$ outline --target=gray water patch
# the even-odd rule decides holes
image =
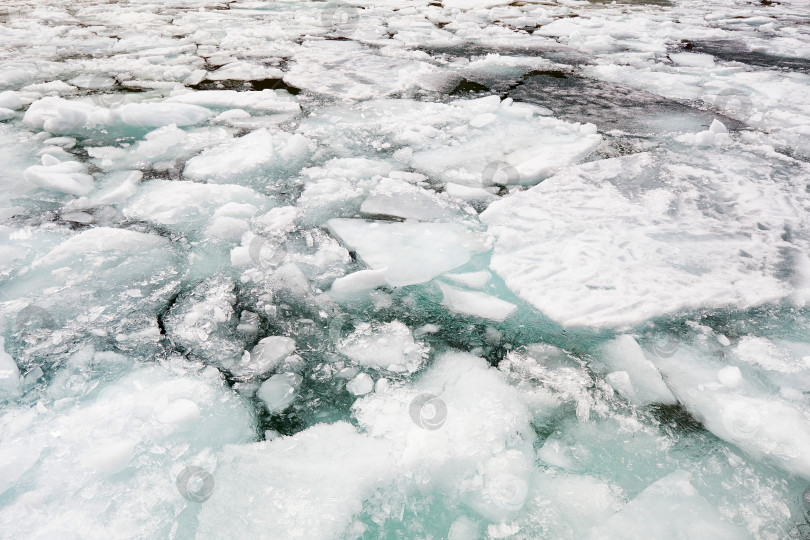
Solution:
[[[569,74],[554,72],[533,72],[524,77],[521,83],[506,94],[513,99],[541,105],[551,109],[555,116],[572,122],[590,122],[596,124],[602,133],[614,130],[641,135],[657,135],[674,132],[699,131],[707,128],[720,115],[706,111],[641,90]],[[720,117],[729,130],[741,129],[745,125],[732,119]]]
[[[761,67],[769,69],[786,70],[804,73],[810,73],[810,59],[804,58],[780,56],[759,52],[752,51],[744,41],[730,40],[685,41],[680,47],[687,52],[709,54],[720,60],[730,62],[737,62],[752,66]]]

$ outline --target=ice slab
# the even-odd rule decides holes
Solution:
[[[360,211],[370,216],[386,216],[423,221],[448,220],[452,217],[457,207],[433,193],[403,181],[390,178],[384,178],[373,188],[360,206]]]
[[[665,151],[597,161],[565,171],[531,189],[496,202],[480,216],[496,239],[491,267],[514,292],[553,319],[570,326],[615,327],[633,325],[652,317],[702,307],[734,306],[744,308],[789,297],[802,301],[797,291],[807,287],[801,253],[807,243],[805,206],[807,200],[794,175],[807,175],[805,164],[731,148],[707,150],[697,156]],[[784,230],[797,231],[788,241],[781,235]]]
[[[188,126],[198,124],[209,118],[212,114],[210,110],[196,105],[173,103],[152,102],[148,103],[127,103],[115,108],[108,108],[96,105],[90,102],[75,100],[68,100],[57,97],[45,97],[33,103],[26,112],[23,121],[27,126],[56,134],[81,134],[93,129],[132,127],[139,128],[156,128],[173,124],[179,126]]]
[[[240,367],[240,373],[254,373],[257,375],[261,375],[271,372],[279,367],[284,359],[293,353],[296,348],[296,343],[294,339],[283,336],[270,336],[261,339],[253,348],[250,353],[248,366]]]
[[[211,108],[232,109],[249,109],[257,111],[280,113],[300,113],[300,106],[294,96],[287,93],[270,90],[238,92],[233,90],[205,90],[207,91],[190,92],[172,96],[166,99],[164,103],[182,103]]]
[[[442,295],[442,303],[450,312],[462,315],[477,317],[501,323],[517,309],[517,305],[494,296],[478,291],[469,291],[438,282]]]
[[[174,125],[168,125],[147,133],[143,139],[126,148],[110,146],[87,147],[88,153],[96,165],[107,170],[128,169],[133,168],[166,171],[176,167],[184,161],[208,147],[227,142],[232,139],[231,133],[222,127],[205,127],[190,129],[181,129]]]
[[[735,377],[734,384],[724,384],[723,378],[729,383],[727,374],[722,371],[726,366],[694,349],[682,347],[671,357],[659,357],[653,359],[673,393],[686,408],[702,421],[706,428],[717,436],[737,446],[754,457],[768,460],[805,479],[810,479],[810,412],[805,405],[764,391],[751,379]]]
[[[107,227],[92,227],[67,237],[62,233],[53,238],[39,237],[55,247],[47,251],[41,245],[36,251],[28,271],[5,284],[5,312],[14,336],[7,344],[18,363],[27,370],[39,362],[47,366],[70,348],[76,347],[90,335],[112,339],[126,351],[132,347],[153,345],[161,338],[156,319],[179,284],[180,263],[176,249],[168,240],[159,236],[130,230]]]
[[[133,368],[134,359],[111,353],[90,351],[73,358],[56,376],[48,397],[36,407],[16,406],[3,409],[0,419],[4,435],[0,448],[0,470],[7,464],[12,469],[3,473],[0,488],[6,502],[0,510],[0,523],[5,532],[14,536],[55,537],[90,537],[159,536],[173,526],[188,527],[188,520],[176,516],[196,504],[182,498],[175,481],[185,467],[193,465],[213,470],[212,452],[229,443],[244,443],[253,439],[253,417],[242,400],[230,391],[215,369],[196,374],[177,364],[170,368],[147,366]],[[111,375],[123,367],[125,374],[108,381],[100,380],[99,374]],[[47,512],[49,520],[36,519],[40,512]],[[124,489],[129,495],[123,499],[115,495]],[[76,507],[77,497],[84,503]]]
[[[361,100],[383,97],[397,93],[411,93],[419,88],[419,83],[427,75],[438,71],[436,67],[427,62],[415,59],[410,59],[404,54],[398,56],[394,50],[390,55],[372,54],[354,41],[320,41],[306,43],[292,58],[293,62],[284,78],[285,82],[308,91],[344,100]]]
[[[302,381],[302,377],[294,373],[283,373],[274,375],[262,383],[257,392],[257,396],[264,404],[268,412],[272,414],[282,412],[290,406],[295,399],[298,389]]]
[[[416,342],[409,328],[398,320],[388,323],[371,325],[367,323],[362,323],[348,336],[341,341],[337,347],[338,351],[360,365],[381,370],[405,373],[412,373],[420,368],[427,356],[427,347],[421,343]]]
[[[605,364],[604,370],[608,380],[618,392],[631,402],[641,405],[656,403],[675,404],[676,400],[652,362],[646,358],[642,349],[631,335],[622,335],[603,345],[601,359]],[[618,375],[610,376],[619,372],[626,375]]]
[[[328,222],[329,230],[348,247],[356,252],[367,265],[376,270],[386,269],[386,283],[396,287],[422,283],[440,274],[465,264],[473,254],[485,250],[485,244],[474,233],[455,223],[406,223],[372,222],[350,219],[333,219]]]
[[[188,351],[191,357],[227,370],[233,370],[238,375],[243,375],[243,371],[238,369],[244,349],[244,337],[239,335],[236,329],[239,317],[235,310],[236,298],[234,283],[224,275],[215,275],[204,280],[178,297],[164,317],[164,327],[167,335],[179,346]]]
[[[392,385],[385,389],[379,389],[357,401],[353,407],[358,423],[370,434],[388,441],[394,448],[406,473],[423,478],[435,489],[441,490],[483,517],[494,522],[507,521],[518,515],[531,494],[532,486],[530,475],[533,434],[529,425],[530,415],[518,391],[507,383],[498,371],[489,367],[485,361],[470,354],[452,351],[440,355],[413,387]]]
[[[78,196],[86,195],[94,189],[93,177],[86,172],[86,168],[82,163],[75,161],[61,161],[54,157],[46,154],[42,158],[42,165],[29,167],[25,171],[24,176],[27,181],[39,187],[49,190]]]
[[[370,497],[378,486],[385,483],[392,475],[393,459],[386,443],[357,432],[355,428],[346,422],[313,426],[294,436],[251,445],[227,447],[220,459],[216,474],[216,489],[211,498],[200,510],[197,536],[222,536],[235,529],[246,535],[260,537],[269,534],[288,539],[325,540],[340,537],[351,524],[353,516],[361,511],[364,500]]]
[[[263,174],[287,174],[300,168],[310,154],[310,140],[300,135],[292,135],[285,132],[260,129],[221,145],[207,149],[201,154],[187,161],[183,175],[192,180],[224,183],[232,183],[240,180],[245,181],[252,176]]]
[[[490,97],[454,101],[447,104],[398,100],[375,100],[352,106],[327,108],[302,120],[298,132],[326,143],[339,155],[383,150],[402,150],[394,156],[419,171],[443,181],[475,187],[512,184],[535,184],[562,167],[578,161],[586,156],[600,144],[601,138],[592,124],[572,124],[545,116],[546,110],[537,106]]]
[[[206,237],[239,239],[250,228],[249,219],[267,204],[267,200],[249,188],[235,185],[223,184],[202,184],[189,181],[176,181],[154,180],[144,184],[139,193],[130,199],[123,209],[124,215],[131,219],[141,220],[165,226],[171,229],[196,236],[204,231]],[[228,227],[237,227],[233,234],[228,234]]]
[[[701,538],[721,540],[751,540],[751,536],[746,530],[727,521],[695,489],[690,482],[690,475],[684,471],[676,471],[649,486],[624,507],[621,511],[615,514],[603,524],[592,529],[585,538],[596,540],[604,538],[634,540],[645,540],[653,538],[663,540],[675,540],[685,538]]]

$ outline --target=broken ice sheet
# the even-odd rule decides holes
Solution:
[[[52,249],[39,253],[30,264],[29,271],[4,284],[6,327],[14,330],[11,345],[17,360],[29,366],[38,358],[49,357],[49,350],[62,352],[77,346],[81,339],[102,338],[125,348],[155,345],[160,336],[156,315],[178,286],[181,261],[176,249],[167,239],[156,235],[108,227],[93,227],[63,239]]]
[[[180,363],[170,366],[131,366],[133,360],[105,352],[86,351],[70,360],[62,374],[62,380],[71,379],[61,391],[57,378],[47,399],[36,409],[18,405],[5,407],[0,417],[4,435],[0,461],[0,493],[11,501],[0,509],[0,521],[4,531],[15,536],[28,534],[66,536],[155,536],[177,524],[177,515],[190,503],[181,497],[170,478],[179,474],[185,464],[196,464],[212,467],[216,462],[211,451],[229,443],[246,443],[252,438],[252,414],[242,401],[231,393],[215,369],[197,373]],[[110,382],[88,381],[96,389],[87,395],[77,394],[79,379],[88,364],[96,364],[96,377],[121,360],[128,364],[120,377]],[[122,499],[116,495],[123,490],[131,491],[129,497]],[[77,509],[73,503],[79,496],[86,502]],[[49,520],[35,519],[40,512],[48,512]],[[189,526],[185,518],[180,519],[183,528]]]
[[[632,0],[576,2],[358,0],[352,3],[194,0],[86,2],[70,6],[7,0],[0,8],[0,410],[0,529],[14,537],[199,537],[245,535],[276,538],[665,538],[673,536],[773,539],[807,537],[807,367],[807,152],[807,8],[797,0],[770,2]]]
[[[535,184],[561,167],[581,160],[600,144],[601,138],[592,124],[572,124],[544,116],[546,109],[508,99],[502,102],[497,95],[478,99],[454,101],[448,104],[394,100],[374,100],[353,106],[328,108],[303,120],[298,131],[327,145],[339,156],[349,153],[394,152],[394,158],[437,179],[469,186],[491,186],[499,181],[486,176],[487,165],[501,161],[516,171],[506,175],[508,184]]]
[[[688,309],[733,305],[742,308],[789,297],[801,303],[808,283],[804,253],[808,242],[805,217],[809,201],[801,185],[809,170],[806,164],[783,157],[731,148],[702,150],[702,159],[675,151],[659,151],[588,163],[560,174],[527,191],[494,203],[480,217],[496,238],[491,267],[514,292],[552,318],[568,326],[619,327],[637,324],[647,319]]]
[[[344,219],[334,219],[329,221],[330,230],[347,246],[358,253],[359,257],[373,269],[385,269],[386,282],[394,287],[422,283],[446,271],[454,269],[468,262],[471,256],[486,249],[485,240],[462,226],[452,223],[397,223]]]

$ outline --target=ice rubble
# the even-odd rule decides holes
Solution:
[[[202,184],[186,181],[153,180],[145,184],[135,196],[129,199],[123,209],[123,213],[127,218],[153,222],[195,237],[200,230],[204,237],[241,239],[242,234],[250,230],[249,220],[261,209],[267,205],[267,199],[246,187],[224,184]]]
[[[483,360],[459,352],[443,355],[415,389],[397,385],[363,398],[355,406],[358,420],[366,434],[346,422],[314,426],[292,437],[248,446],[231,446],[225,451],[217,478],[219,488],[200,514],[200,534],[219,534],[225,517],[239,508],[239,528],[260,535],[269,527],[282,538],[331,538],[348,529],[361,533],[366,526],[352,518],[363,509],[363,501],[377,492],[384,496],[395,496],[391,490],[400,482],[407,491],[423,489],[429,485],[494,520],[516,515],[529,493],[531,441],[527,412],[516,394]],[[425,429],[433,415],[426,400],[422,409],[412,406],[420,392],[435,393],[436,405],[445,406],[441,429]],[[252,490],[244,490],[244,478],[251,477],[251,486],[259,473],[265,495],[256,505]]]
[[[363,154],[382,151],[394,152],[395,159],[441,181],[476,187],[500,184],[535,184],[563,166],[581,160],[600,144],[601,138],[592,124],[572,124],[544,116],[548,112],[543,108],[490,96],[484,98],[455,101],[447,104],[398,100],[373,100],[356,105],[327,108],[305,118],[298,129],[299,133],[320,140],[340,157],[350,152]],[[496,178],[497,167],[491,174],[487,167],[500,162],[507,172]]]
[[[301,167],[310,154],[308,139],[300,135],[291,135],[283,131],[273,132],[263,129],[259,129],[244,136],[206,150],[188,161],[184,170],[184,176],[192,180],[225,183],[278,170],[294,170]]]
[[[805,305],[810,265],[807,256],[808,38],[802,26],[808,8],[796,0],[743,5],[732,0],[659,2],[360,1],[347,5],[210,0],[31,6],[11,0],[0,9],[0,288],[3,334],[0,338],[0,521],[11,536],[141,536],[206,537],[232,534],[287,538],[383,537],[490,538],[789,538],[806,536],[810,374]],[[519,101],[545,78],[602,89],[635,87],[657,105],[652,122],[613,122],[609,108],[586,112],[550,92]],[[189,464],[214,474],[210,501],[186,500]],[[628,117],[642,115],[630,97],[621,103]],[[670,350],[651,343],[664,327]]]
[[[658,358],[655,363],[679,401],[697,416],[712,433],[751,454],[774,462],[805,479],[810,478],[810,410],[804,402],[790,399],[793,395],[789,390],[778,395],[763,390],[752,374],[744,378],[737,370],[729,373],[728,369],[736,366],[723,366],[704,353],[683,348],[669,358]]]
[[[195,371],[179,364],[171,366],[132,366],[132,359],[114,353],[85,349],[73,356],[58,377],[51,382],[49,392],[35,409],[18,405],[5,407],[0,419],[4,434],[0,465],[3,471],[0,492],[14,501],[0,508],[0,521],[5,532],[13,536],[26,535],[77,538],[92,536],[160,536],[178,525],[177,519],[191,503],[180,496],[173,482],[187,464],[212,468],[216,462],[213,452],[228,443],[243,443],[252,439],[252,415],[240,399],[229,392],[220,375],[214,370]],[[180,516],[181,529],[190,527],[188,521]],[[76,497],[86,501],[77,508]],[[124,498],[119,497],[122,490],[129,494]],[[37,518],[47,513],[47,520]]]

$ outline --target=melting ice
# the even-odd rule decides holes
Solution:
[[[180,0],[3,1],[0,19],[0,538],[22,538],[501,539],[810,539],[810,36],[806,1],[657,1],[363,0],[347,2]]]

